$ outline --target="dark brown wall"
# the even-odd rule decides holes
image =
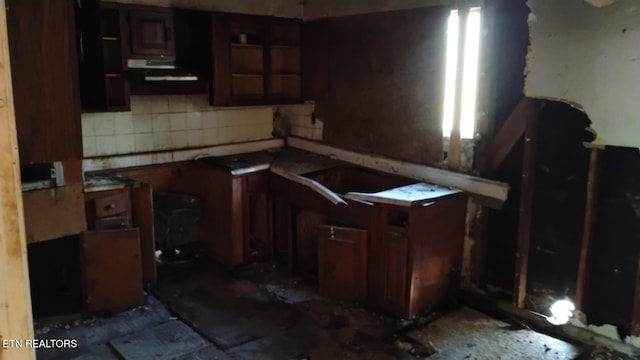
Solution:
[[[441,111],[443,96],[446,42],[447,9],[442,6],[344,17],[329,19],[329,99],[317,104],[318,117],[324,121],[324,141],[333,146],[409,160],[416,162],[433,164],[440,162],[442,145],[441,124]]]

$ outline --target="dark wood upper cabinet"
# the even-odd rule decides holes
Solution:
[[[74,1],[38,1],[6,0],[6,10],[15,112],[20,159],[21,164],[56,161],[82,158],[79,90],[77,65],[78,61],[74,12]]]
[[[297,20],[260,16],[214,13],[212,17],[213,86],[212,103],[218,105],[284,103],[301,101],[301,22]]]
[[[172,59],[175,57],[174,46],[173,10],[168,8],[144,7],[130,7],[129,18],[131,42],[131,58],[154,59]]]
[[[82,105],[84,109],[108,111],[130,111],[130,80],[128,76],[126,59],[128,52],[128,30],[126,26],[127,11],[125,7],[119,4],[111,3],[103,3],[98,0],[83,0],[78,11],[79,36],[82,50],[80,58],[80,85]]]
[[[323,19],[303,23],[302,28],[302,96],[304,100],[312,100],[316,101],[328,98],[329,88],[329,43],[328,20]]]

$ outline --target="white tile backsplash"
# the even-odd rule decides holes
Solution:
[[[190,112],[186,113],[186,121],[187,129],[191,130],[198,129],[202,129],[202,122],[201,113],[199,112]]]
[[[151,114],[134,114],[133,117],[134,134],[149,133],[153,133],[153,126],[152,121]]]
[[[186,96],[184,95],[173,95],[167,97],[168,101],[168,112],[171,113],[185,113],[186,111]]]
[[[218,112],[212,111],[201,112],[202,125],[203,129],[210,129],[218,127],[218,121],[217,116],[216,116]]]
[[[154,134],[150,133],[144,133],[140,134],[135,134],[135,151],[138,152],[142,152],[154,150]]]
[[[134,130],[133,115],[130,113],[123,113],[114,115],[115,131],[115,135],[128,134],[133,134]]]
[[[186,114],[184,113],[171,113],[173,114],[169,114],[169,118],[170,128],[171,131],[184,130],[188,129],[187,128],[186,123]]]
[[[163,96],[161,96],[156,98],[152,99],[150,109],[151,107],[151,113],[154,114],[164,114],[169,112],[169,107],[168,98]]]
[[[83,143],[83,151],[84,157],[89,157],[96,156],[97,151],[96,150],[96,145],[95,136],[84,136],[82,141]]]
[[[112,114],[94,114],[94,127],[96,136],[103,135],[115,135],[115,130],[114,115]]]
[[[198,146],[202,146],[203,144],[203,136],[201,128],[196,130],[188,130],[187,135],[187,144],[189,147]]]
[[[174,132],[170,132],[170,137],[171,147],[174,148],[182,148],[187,147],[187,131],[172,131]]]
[[[168,132],[156,132],[153,134],[154,138],[154,149],[163,150],[161,149],[166,149],[171,147],[171,140],[170,133]]]
[[[156,133],[161,132],[165,132],[170,131],[170,127],[169,114],[153,114],[152,116],[151,114],[153,132]]]
[[[135,147],[135,136],[132,134],[121,134],[116,136],[116,147],[117,153],[128,153],[135,152],[136,148]]]
[[[95,118],[94,114],[87,114],[85,115],[87,116],[83,115],[81,120],[82,136],[85,137],[91,136],[95,136]]]
[[[217,145],[222,144],[267,139],[272,137],[274,108],[268,107],[223,108],[209,106],[207,95],[173,95],[169,96],[131,96],[132,112],[104,113],[82,113],[83,152],[85,157],[112,155]],[[310,125],[310,115],[299,115],[313,112],[313,106],[303,105],[287,105],[280,107],[280,111],[296,121],[297,127],[310,129],[309,136],[317,140],[322,128],[317,125]]]
[[[117,153],[116,137],[113,135],[108,135],[104,136],[95,136],[96,151],[96,155],[100,156],[101,155],[106,155],[110,154]]]

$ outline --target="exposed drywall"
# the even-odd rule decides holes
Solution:
[[[636,0],[621,0],[603,8],[594,7],[582,0],[529,0],[529,6],[533,12],[530,18],[531,51],[529,55],[525,94],[532,97],[560,99],[582,108],[593,122],[592,126],[598,134],[597,142],[610,145],[637,147],[640,143],[640,122],[638,118],[640,107],[638,96],[640,88],[640,3]]]
[[[303,2],[299,0],[235,0],[231,1],[227,0],[110,0],[108,1],[129,4],[136,4],[154,6],[193,9],[211,11],[215,11],[261,15],[268,15],[281,17],[298,18],[302,18],[303,12]]]
[[[312,19],[369,13],[390,11],[394,10],[409,9],[428,6],[443,5],[447,3],[447,0],[405,0],[401,1],[393,0],[306,0],[304,7],[304,19]]]

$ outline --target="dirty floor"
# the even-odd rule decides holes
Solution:
[[[73,349],[38,349],[38,359],[181,359],[272,359],[276,360],[301,359],[431,359],[619,359],[615,357],[590,356],[597,353],[533,331],[497,320],[469,308],[460,308],[443,315],[434,315],[408,322],[365,310],[357,304],[331,301],[317,295],[312,280],[288,275],[273,263],[252,264],[232,271],[206,259],[200,259],[188,263],[159,266],[160,282],[154,290],[155,296],[148,296],[148,304],[107,318],[91,319],[45,326],[41,323],[36,324],[36,337],[44,339],[78,339],[78,347]]]

